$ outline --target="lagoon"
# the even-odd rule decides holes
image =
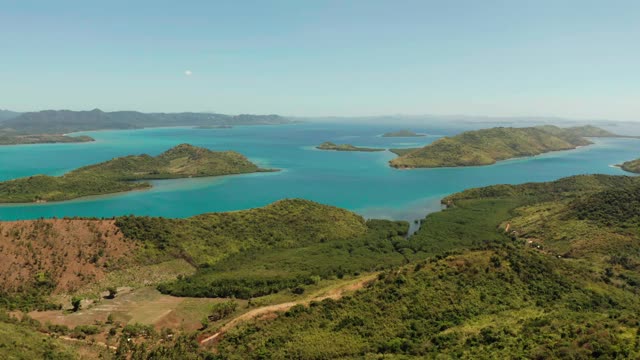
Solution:
[[[504,161],[494,165],[479,167],[397,170],[386,165],[395,155],[389,152],[336,152],[316,150],[315,146],[326,141],[369,147],[394,148],[423,146],[442,136],[455,134],[468,128],[443,124],[412,126],[412,130],[430,135],[418,138],[396,138],[380,137],[383,133],[407,127],[399,125],[377,125],[350,123],[303,123],[277,126],[239,126],[228,129],[195,129],[190,127],[86,132],[77,134],[93,136],[96,143],[24,145],[0,147],[0,181],[38,174],[59,175],[78,167],[125,155],[146,153],[156,155],[182,142],[217,150],[235,150],[245,155],[262,167],[282,169],[277,173],[262,173],[221,177],[154,181],[152,190],[87,198],[58,203],[0,205],[0,220],[30,219],[57,216],[108,217],[129,214],[174,217],[185,217],[207,212],[237,210],[258,207],[285,198],[303,198],[356,211],[366,217],[396,219],[412,221],[440,208],[439,200],[444,196],[467,188],[502,183],[518,183],[553,180],[570,175],[595,173],[631,175],[612,165],[636,158],[640,152],[640,139],[594,138],[594,145],[573,150],[549,153],[534,157]]]

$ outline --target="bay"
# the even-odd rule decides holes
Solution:
[[[276,168],[281,172],[217,177],[155,181],[151,190],[101,196],[56,203],[0,205],[0,220],[27,219],[70,216],[107,217],[129,214],[174,217],[185,217],[207,212],[236,210],[259,207],[284,198],[303,198],[356,211],[366,217],[410,220],[420,219],[427,213],[440,209],[439,201],[444,196],[467,188],[502,183],[512,184],[552,180],[571,175],[596,173],[630,175],[612,165],[640,156],[640,140],[607,138],[593,139],[596,144],[574,150],[555,152],[533,157],[503,161],[491,166],[456,168],[402,170],[392,169],[386,163],[396,156],[389,152],[338,152],[317,150],[313,147],[325,141],[370,147],[395,148],[423,146],[442,136],[451,135],[479,125],[413,125],[411,129],[429,136],[410,138],[387,138],[379,136],[384,132],[407,128],[401,125],[376,125],[352,123],[303,123],[277,126],[244,126],[227,129],[161,128],[130,130],[84,132],[97,140],[91,143],[24,145],[0,147],[0,181],[37,174],[60,175],[75,168],[120,156],[145,153],[156,155],[180,143],[188,143],[216,150],[236,150],[263,167]]]

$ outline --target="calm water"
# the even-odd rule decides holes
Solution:
[[[281,172],[209,178],[156,181],[152,190],[82,199],[61,203],[0,206],[0,220],[61,216],[88,216],[107,217],[126,214],[153,215],[172,217],[184,217],[206,212],[236,210],[262,206],[282,198],[304,198],[353,210],[367,217],[413,220],[439,208],[439,199],[445,195],[468,188],[499,183],[517,183],[552,180],[569,175],[593,173],[626,174],[611,165],[640,156],[640,139],[597,139],[595,145],[574,150],[547,154],[531,158],[506,161],[492,166],[465,168],[398,170],[388,167],[387,162],[395,156],[388,152],[367,153],[317,151],[312,146],[328,141],[374,147],[415,147],[429,143],[441,136],[461,132],[460,126],[411,127],[416,131],[431,134],[423,138],[381,138],[381,133],[402,128],[397,126],[304,123],[292,125],[243,127],[201,130],[189,128],[168,128],[125,131],[86,132],[96,139],[95,143],[9,146],[0,147],[0,181],[35,174],[60,175],[74,168],[124,155],[146,153],[154,155],[180,143],[188,143],[216,150],[237,150],[262,166],[281,169]]]

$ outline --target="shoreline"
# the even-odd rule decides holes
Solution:
[[[246,175],[256,174],[277,173],[283,171],[280,169],[263,169],[263,171],[258,171],[246,173],[230,174],[224,175],[180,177],[172,178],[139,180],[142,182],[149,182],[150,186],[121,191],[110,193],[88,195],[64,200],[40,201],[26,202],[0,202],[0,207],[44,206],[49,205],[56,205],[65,203],[89,201],[91,200],[118,196],[133,193],[151,191],[158,188],[152,183],[158,181],[184,180],[193,179],[206,179],[208,178],[215,179]]]
[[[398,167],[391,165],[391,161],[400,157],[401,156],[397,156],[388,162],[388,166],[394,169],[399,170],[405,170],[428,169],[447,169],[470,168],[476,168],[492,166],[499,165],[506,162],[518,160],[522,160],[531,159],[545,155],[555,153],[566,151],[573,151],[582,148],[587,148],[596,144],[594,143],[587,145],[580,145],[569,149],[553,150],[534,155],[521,156],[498,160],[490,164],[478,165],[452,165],[448,166],[414,167],[409,166],[403,167]]]

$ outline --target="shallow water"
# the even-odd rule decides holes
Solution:
[[[337,152],[315,150],[314,146],[325,141],[371,147],[416,147],[429,143],[441,136],[461,132],[460,126],[411,126],[412,130],[431,135],[427,137],[405,138],[384,138],[379,134],[405,127],[385,125],[307,123],[277,126],[248,126],[225,129],[161,128],[137,130],[86,132],[98,141],[92,143],[0,146],[0,181],[37,174],[59,175],[80,166],[108,160],[117,156],[145,153],[156,155],[177,144],[188,143],[216,150],[234,150],[242,153],[263,167],[278,168],[280,172],[221,177],[154,181],[154,188],[150,190],[82,199],[61,203],[0,205],[0,220],[27,219],[43,217],[82,216],[108,217],[126,214],[184,217],[206,212],[236,210],[262,206],[282,198],[303,198],[350,209],[368,217],[414,220],[440,208],[439,201],[445,195],[468,188],[499,183],[517,183],[552,180],[571,175],[595,173],[629,174],[611,165],[639,157],[640,139],[595,139],[594,145],[574,150],[550,153],[530,158],[508,160],[491,166],[458,168],[402,170],[391,169],[386,163],[396,156],[389,152]]]

